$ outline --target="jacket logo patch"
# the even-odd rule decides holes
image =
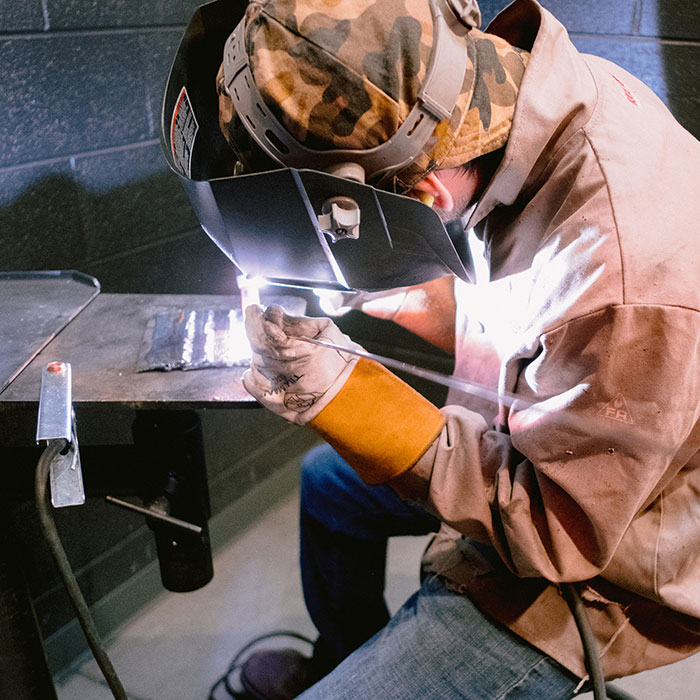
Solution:
[[[624,92],[626,99],[632,104],[636,106],[640,106],[639,105],[635,97],[629,88],[617,77],[611,73],[611,77],[621,86]]]
[[[598,411],[598,415],[600,415],[610,419],[629,424],[634,424],[634,422],[625,399],[621,393],[618,393],[611,401],[606,404]]]

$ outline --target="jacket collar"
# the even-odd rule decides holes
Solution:
[[[516,0],[492,21],[486,31],[501,36],[513,44],[531,52],[516,106],[510,134],[501,164],[470,215],[468,229],[480,223],[498,206],[509,206],[535,188],[544,168],[558,147],[588,120],[596,103],[596,89],[591,75],[571,41],[565,28],[553,15],[534,0]]]

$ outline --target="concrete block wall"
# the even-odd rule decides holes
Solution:
[[[77,269],[97,277],[106,292],[136,292],[231,293],[235,288],[235,270],[202,233],[181,186],[165,165],[159,141],[159,122],[162,93],[172,58],[185,25],[199,2],[193,0],[141,3],[124,0],[1,0],[0,5],[0,58],[4,97],[0,119],[0,238],[3,252],[0,269]]]

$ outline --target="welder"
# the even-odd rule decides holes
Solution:
[[[578,53],[560,22],[533,0],[516,0],[482,32],[478,7],[471,0],[253,0],[227,43],[218,75],[198,76],[217,85],[220,129],[233,152],[232,181],[266,170],[308,168],[403,197],[408,207],[431,206],[443,221],[463,219],[483,245],[489,277],[476,294],[459,271],[407,286],[366,304],[455,354],[455,375],[493,386],[515,400],[499,406],[453,391],[440,409],[374,361],[305,341],[306,337],[355,348],[329,318],[289,317],[279,308],[249,307],[246,322],[254,356],[244,386],[260,403],[294,423],[310,426],[328,442],[305,456],[301,489],[301,566],[305,600],[318,634],[312,659],[292,650],[257,651],[243,666],[241,680],[250,697],[322,699],[413,698],[571,698],[587,677],[580,635],[561,587],[574,581],[586,608],[608,680],[683,659],[700,648],[700,146],[645,84],[607,60]],[[387,537],[436,533],[422,560],[422,588],[390,618],[383,593]],[[435,69],[438,54],[452,56],[459,70]],[[412,132],[428,122],[428,134],[412,142]]]

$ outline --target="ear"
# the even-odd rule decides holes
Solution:
[[[454,203],[452,195],[445,185],[440,179],[436,172],[432,172],[423,179],[414,185],[412,189],[428,194],[434,198],[434,204],[447,212],[451,211],[454,207]]]

